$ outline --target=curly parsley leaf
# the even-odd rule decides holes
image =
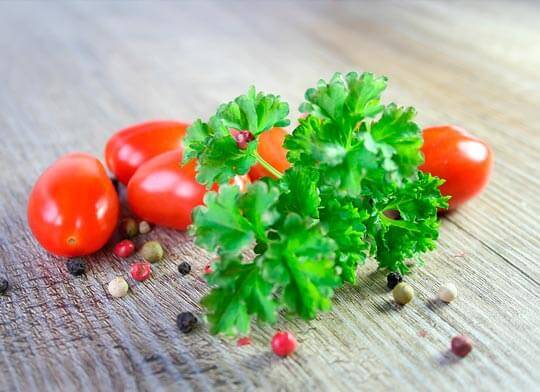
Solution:
[[[230,335],[247,334],[249,330],[252,317],[256,316],[260,321],[274,323],[277,315],[277,304],[272,293],[273,286],[263,279],[259,267],[254,263],[243,263],[241,259],[237,257],[232,258],[226,257],[219,262],[214,264],[215,270],[206,277],[209,284],[215,286],[210,293],[202,299],[202,304],[207,308],[207,318],[210,324],[210,333],[222,333]]]
[[[279,96],[257,92],[252,86],[245,95],[240,96],[233,101],[220,106],[215,114],[207,123],[197,120],[188,128],[184,141],[184,164],[193,159],[197,159],[197,180],[209,188],[215,183],[222,184],[228,182],[233,176],[246,174],[257,161],[255,154],[257,150],[258,136],[263,132],[273,127],[285,126],[289,124],[287,117],[289,112],[288,104],[281,101]],[[231,133],[233,130],[248,131],[255,137],[244,149],[239,148]]]
[[[416,257],[420,254],[434,249],[438,236],[439,222],[437,216],[438,209],[448,208],[448,197],[442,196],[438,188],[445,181],[427,174],[419,173],[418,179],[408,181],[401,187],[394,186],[383,198],[376,200],[372,215],[367,221],[367,231],[373,245],[372,252],[382,268],[403,273],[409,272],[409,267],[405,264],[405,260]],[[393,219],[387,211],[399,211],[399,219]]]
[[[447,207],[447,199],[438,192],[441,180],[417,171],[423,159],[420,149],[422,142],[420,129],[414,121],[415,109],[381,104],[381,95],[387,84],[386,77],[354,73],[335,74],[329,82],[320,81],[316,87],[307,91],[300,111],[309,113],[285,140],[284,146],[288,151],[287,158],[293,166],[275,180],[267,178],[257,181],[242,195],[237,188],[223,185],[219,193],[212,192],[205,199],[206,206],[195,209],[193,229],[197,244],[218,253],[220,261],[215,264],[215,272],[207,276],[213,290],[204,300],[213,333],[246,334],[252,317],[273,324],[280,309],[307,319],[315,318],[317,312],[329,309],[334,290],[345,283],[355,283],[358,266],[371,254],[382,268],[403,273],[409,272],[408,259],[418,260],[421,254],[434,248],[439,226],[437,210]],[[247,94],[221,106],[207,124],[197,120],[189,129],[185,144],[185,160],[198,159],[198,180],[208,186],[228,181],[234,174],[246,173],[254,162],[261,158],[255,153],[260,133],[272,127],[285,125],[289,107],[276,96],[257,93],[252,87]],[[238,146],[231,135],[232,129],[250,131],[256,138]],[[253,248],[255,255],[252,261],[243,260],[241,252]]]
[[[191,229],[196,239],[196,244],[208,250],[217,251],[228,254],[237,253],[254,243],[255,239],[266,241],[266,228],[276,221],[280,215],[274,207],[279,197],[279,190],[275,187],[269,187],[266,183],[258,182],[248,186],[247,191],[242,194],[237,186],[229,185],[222,185],[219,192],[208,192],[204,200],[205,205],[196,208],[193,213],[194,224]]]
[[[335,243],[330,239],[325,237],[319,225],[313,224],[294,213],[290,213],[285,220],[279,231],[279,239],[269,242],[268,247],[262,259],[263,274],[264,278],[280,287],[280,297],[290,312],[295,313],[306,319],[313,319],[319,310],[328,310],[331,306],[331,300],[334,288],[339,285],[340,281],[334,270],[334,259]]]
[[[340,274],[343,282],[356,283],[356,272],[358,265],[365,261],[367,254],[368,244],[365,240],[366,231],[366,227],[363,222],[369,217],[368,211],[357,208],[351,199],[337,198],[329,192],[323,196],[323,205],[320,218],[328,237],[333,239],[337,245],[336,254],[336,265],[341,269]]]
[[[251,87],[245,95],[240,96],[233,101],[219,107],[216,116],[221,119],[224,125],[229,128],[240,130],[248,130],[255,136],[273,127],[281,127],[289,125],[290,121],[287,118],[289,111],[289,107],[287,103],[281,101],[279,97],[271,94],[257,93],[254,87]]]

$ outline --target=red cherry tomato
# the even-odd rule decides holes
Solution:
[[[426,128],[423,132],[424,143],[422,148],[425,158],[425,162],[419,169],[446,180],[440,189],[443,195],[450,195],[450,209],[455,209],[470,199],[482,192],[489,180],[493,163],[493,156],[491,148],[484,142],[467,134],[465,130],[455,126],[449,125]]]
[[[262,158],[269,163],[280,172],[283,172],[288,169],[290,165],[286,158],[287,151],[282,145],[287,134],[283,128],[273,128],[263,133],[262,133],[259,139],[258,151]],[[256,180],[266,176],[274,176],[258,163],[250,169],[249,175],[252,180]]]
[[[184,166],[181,165],[182,155],[181,149],[164,153],[146,162],[138,169],[129,182],[127,190],[127,200],[132,211],[142,219],[157,224],[177,229],[184,230],[191,224],[191,212],[194,207],[203,204],[203,198],[206,192],[205,187],[196,181],[195,160]],[[241,180],[235,180],[242,190],[248,178],[244,176]]]
[[[135,125],[117,132],[108,140],[105,151],[105,155],[107,166],[124,185],[127,185],[131,177],[140,165],[152,158],[164,152],[181,148],[182,146],[182,139],[188,126],[187,124],[174,121],[151,121]]]
[[[61,157],[40,176],[30,194],[27,213],[30,228],[35,237],[42,246],[51,253],[61,256],[80,256],[90,254],[100,249],[111,236],[117,225],[119,214],[119,203],[117,193],[102,164],[93,156],[83,153],[71,153]]]
[[[296,350],[297,346],[297,342],[294,336],[289,332],[282,331],[278,331],[272,339],[271,344],[273,350],[276,355],[283,357],[287,356],[291,354]]]
[[[114,246],[113,253],[117,256],[123,258],[129,257],[130,255],[134,253],[135,247],[134,243],[132,241],[128,240],[123,240],[118,243]]]

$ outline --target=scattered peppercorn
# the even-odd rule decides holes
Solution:
[[[189,274],[191,270],[191,266],[190,264],[186,262],[183,262],[178,265],[178,270],[180,274],[185,275]]]
[[[402,275],[396,272],[391,272],[391,273],[387,275],[387,286],[390,290],[394,289],[394,287],[403,281],[403,279]]]
[[[149,278],[151,273],[151,267],[150,263],[146,262],[138,262],[131,265],[131,274],[133,278],[137,281],[141,282]]]
[[[141,221],[139,224],[139,231],[141,234],[145,234],[151,231],[151,225],[146,221]]]
[[[273,337],[271,342],[271,346],[275,354],[281,357],[287,356],[291,354],[296,350],[297,346],[297,342],[293,334],[289,332],[283,331],[278,331]]]
[[[400,305],[404,305],[410,302],[414,297],[414,291],[412,287],[406,283],[402,282],[395,286],[392,293],[395,301]]]
[[[453,301],[457,296],[457,287],[452,283],[444,283],[440,288],[438,294],[440,300],[444,302],[449,303]]]
[[[66,267],[69,273],[74,276],[79,276],[83,275],[86,271],[86,265],[83,260],[78,259],[74,259],[66,262]]]
[[[9,283],[7,279],[3,277],[1,277],[0,280],[0,295],[4,295],[8,289],[9,285]]]
[[[135,248],[135,247],[134,243],[130,240],[125,239],[121,241],[114,246],[113,253],[117,256],[123,258],[129,257],[134,252]]]
[[[108,286],[108,290],[111,295],[112,296],[116,298],[122,297],[126,295],[128,292],[129,288],[128,284],[124,278],[122,277],[117,277],[115,278],[109,282]]]
[[[159,242],[155,241],[149,241],[145,243],[141,249],[141,253],[144,259],[152,263],[160,261],[162,259],[164,252],[162,247]]]
[[[198,322],[197,318],[190,312],[181,312],[177,317],[176,323],[181,332],[186,333],[188,333],[192,331],[196,326]]]
[[[138,225],[134,218],[126,218],[121,221],[121,234],[126,238],[134,238],[138,233]]]
[[[251,343],[251,338],[249,337],[241,337],[243,338],[239,338],[237,342],[237,346],[243,346],[250,345]]]
[[[467,336],[461,335],[454,337],[451,341],[451,351],[456,355],[460,357],[464,357],[468,355],[471,351],[473,347],[473,341]]]
[[[213,272],[213,270],[211,266],[211,264],[207,264],[204,268],[203,272],[205,273],[203,274],[209,274]]]
[[[119,182],[117,178],[115,177],[109,177],[110,180],[113,186],[117,193],[119,193]]]
[[[247,149],[248,143],[253,140],[254,140],[254,136],[250,131],[246,130],[239,131],[237,130],[233,130],[232,129],[231,134],[234,139],[235,140],[238,147],[243,150]]]

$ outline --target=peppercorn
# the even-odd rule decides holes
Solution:
[[[233,130],[232,129],[231,134],[234,140],[235,140],[238,147],[243,150],[247,149],[248,144],[249,142],[254,140],[254,136],[250,131],[246,130],[239,131],[237,130]]]
[[[402,282],[395,286],[392,293],[395,301],[400,305],[404,305],[410,302],[414,297],[414,292],[413,288],[406,283]]]
[[[0,295],[1,295],[5,294],[9,286],[9,283],[7,279],[3,277],[1,277],[0,280]]]
[[[441,286],[438,293],[439,299],[444,302],[449,303],[454,300],[457,296],[457,287],[452,283],[446,283]]]
[[[141,253],[144,259],[152,263],[160,261],[163,256],[164,252],[162,247],[159,242],[155,241],[147,241],[141,249]]]
[[[191,266],[190,264],[186,262],[182,262],[182,263],[178,265],[178,270],[180,274],[185,275],[189,274],[191,270]]]
[[[451,341],[451,350],[454,354],[458,356],[463,357],[467,356],[471,351],[473,347],[473,343],[471,339],[467,336],[462,335],[454,337]]]
[[[122,297],[126,295],[128,293],[129,287],[127,283],[123,277],[117,277],[115,278],[109,282],[108,286],[108,290],[111,295],[112,296],[116,298]]]
[[[86,271],[86,265],[83,260],[78,259],[74,259],[66,262],[66,266],[69,273],[74,276],[79,276],[83,275]]]
[[[198,322],[197,318],[190,312],[181,312],[177,317],[176,321],[177,325],[181,332],[186,333],[188,333],[192,331],[196,326]]]
[[[121,221],[121,235],[122,235],[127,238],[131,238],[135,237],[138,233],[138,231],[139,231],[137,222],[132,218],[126,218]]]
[[[121,241],[115,245],[113,249],[113,253],[117,256],[122,258],[126,258],[133,254],[135,247],[134,243],[130,240],[125,239]]]
[[[141,221],[139,224],[139,231],[141,234],[145,234],[151,231],[151,227],[149,223],[146,221]]]
[[[275,354],[281,357],[287,356],[293,353],[297,348],[297,341],[293,334],[289,332],[283,331],[278,331],[273,337],[271,342],[271,346]]]
[[[387,286],[390,290],[394,289],[395,286],[402,282],[403,278],[402,275],[397,272],[391,272],[391,273],[387,275]]]
[[[251,343],[251,338],[249,337],[242,337],[237,340],[237,346],[243,346],[250,345]]]
[[[210,263],[206,265],[203,270],[204,274],[209,274],[213,273],[213,270],[211,265]]]
[[[117,178],[112,176],[109,178],[116,192],[119,193],[119,182]]]
[[[150,263],[146,262],[140,262],[132,264],[131,269],[131,274],[133,278],[137,281],[141,282],[149,278],[151,273],[151,267]]]

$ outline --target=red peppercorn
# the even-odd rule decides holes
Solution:
[[[272,339],[271,344],[273,350],[276,355],[283,357],[287,356],[291,354],[296,350],[297,346],[297,342],[294,336],[290,332],[282,331],[278,331]]]
[[[119,257],[125,258],[130,256],[134,252],[135,248],[135,246],[133,242],[129,240],[123,240],[116,244],[113,250],[114,254]]]
[[[137,281],[141,282],[149,278],[151,273],[151,264],[148,262],[138,262],[131,265],[131,274],[133,278]]]
[[[451,349],[454,354],[461,357],[465,357],[471,352],[473,345],[472,340],[467,336],[462,335],[454,337],[451,341]]]
[[[213,272],[213,270],[211,266],[211,264],[207,264],[204,268],[204,272],[205,274],[209,274]]]
[[[239,338],[237,342],[237,346],[241,346],[250,345],[251,343],[251,338],[249,337],[241,337],[243,338]]]
[[[235,129],[231,130],[231,134],[240,149],[247,149],[248,143],[253,140],[254,140],[254,136],[253,135],[250,131],[246,130],[239,131]]]

